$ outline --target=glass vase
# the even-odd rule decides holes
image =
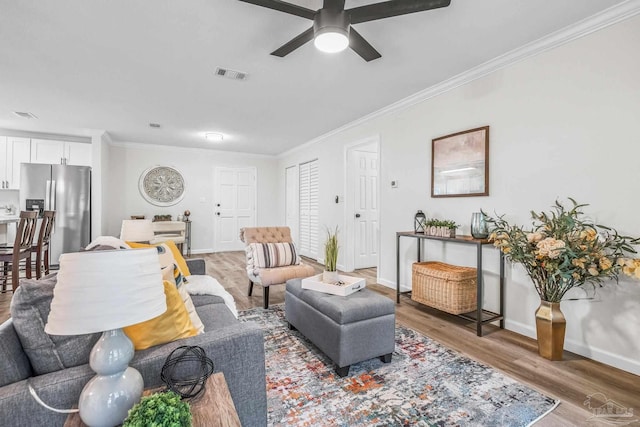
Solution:
[[[481,212],[473,212],[471,220],[471,234],[473,238],[480,239],[486,239],[489,235],[488,227],[485,218],[484,214]]]

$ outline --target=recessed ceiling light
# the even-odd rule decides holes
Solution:
[[[149,126],[153,128],[159,128],[162,126],[158,123],[149,123]]]
[[[22,112],[14,111],[13,113],[19,117],[29,119],[37,119],[37,115],[36,117],[33,113],[27,112]]]
[[[216,142],[220,142],[223,141],[224,137],[221,133],[207,132],[209,133],[205,133],[205,138],[208,140]]]

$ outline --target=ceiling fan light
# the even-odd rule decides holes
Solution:
[[[221,142],[224,140],[224,136],[222,134],[214,132],[209,132],[205,133],[205,138],[208,140],[215,142]]]
[[[331,53],[339,52],[345,50],[349,45],[349,40],[346,32],[341,31],[338,29],[332,28],[332,29],[321,32],[314,37],[314,44],[316,48],[324,52]]]

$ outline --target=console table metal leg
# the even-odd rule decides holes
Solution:
[[[500,312],[499,312],[502,317],[500,320],[500,326],[503,330],[505,326],[505,261],[504,256],[502,252],[500,252],[500,285],[499,283],[500,289]]]
[[[483,285],[482,278],[483,280],[482,267],[482,246],[477,244],[477,305],[476,322],[477,336],[482,337],[483,333],[482,328],[482,320],[483,298]]]
[[[400,302],[400,237],[398,234],[396,237],[396,277],[397,299],[397,304],[401,303]]]

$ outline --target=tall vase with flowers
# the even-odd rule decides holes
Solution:
[[[620,273],[626,274],[640,279],[640,260],[629,257],[637,252],[633,246],[639,243],[640,239],[621,235],[615,229],[597,224],[584,217],[582,208],[588,205],[578,203],[573,199],[569,198],[573,206],[567,208],[557,200],[550,212],[531,212],[533,223],[532,228],[526,229],[520,226],[510,224],[504,219],[504,215],[495,217],[487,216],[487,222],[491,228],[490,238],[508,260],[522,265],[532,281],[542,302],[536,313],[536,328],[540,355],[551,360],[562,360],[566,320],[560,310],[560,303],[563,297],[570,289],[587,285],[601,286],[608,280],[613,279],[617,281]]]

